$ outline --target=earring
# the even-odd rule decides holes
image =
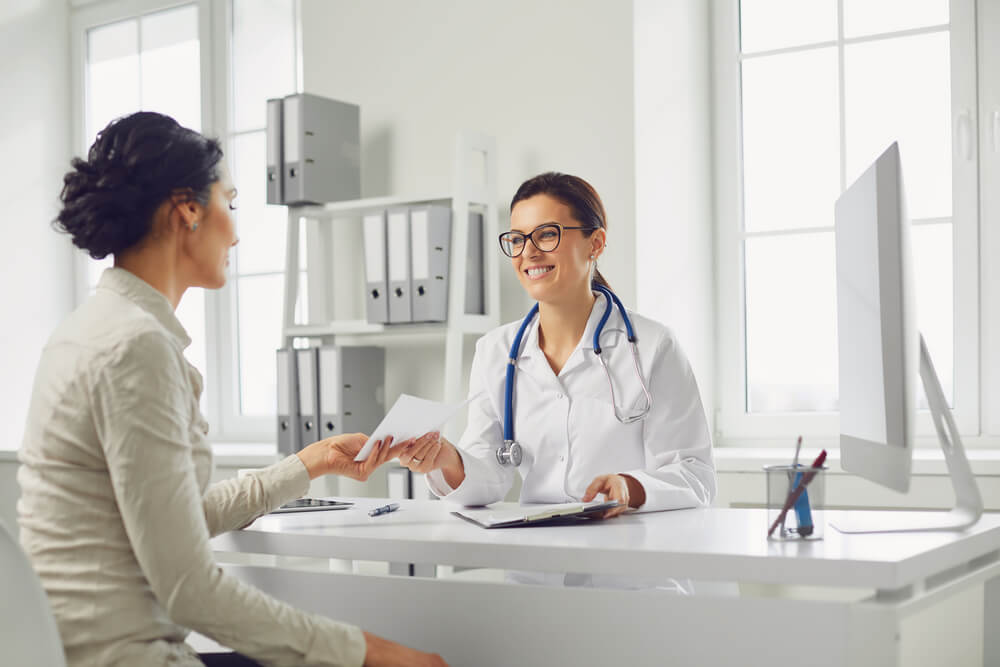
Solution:
[[[191,227],[191,231],[193,231],[197,230],[198,226],[198,223],[193,223]]]
[[[595,257],[592,253],[590,256],[590,260],[594,260]]]

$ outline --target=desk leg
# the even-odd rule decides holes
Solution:
[[[1000,624],[1000,576],[985,581],[984,586],[984,633],[983,662],[984,666],[991,666],[1000,665],[1000,634],[996,631]]]

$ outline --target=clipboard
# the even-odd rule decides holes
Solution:
[[[619,501],[598,501],[587,503],[569,503],[521,507],[514,510],[502,510],[489,507],[469,508],[452,512],[456,516],[487,529],[521,527],[564,525],[574,525],[588,520],[605,511],[620,506]]]

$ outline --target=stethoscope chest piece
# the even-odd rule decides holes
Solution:
[[[499,463],[504,466],[508,465],[512,465],[516,467],[520,466],[523,456],[523,451],[521,447],[517,442],[509,441],[505,441],[503,445],[496,452],[496,456]]]

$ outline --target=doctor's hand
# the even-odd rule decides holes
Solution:
[[[296,454],[305,465],[311,480],[327,474],[338,474],[359,481],[366,481],[379,466],[399,455],[407,443],[392,445],[392,436],[378,441],[365,461],[355,462],[354,459],[368,439],[366,435],[359,433],[333,436],[307,446]]]
[[[583,502],[590,502],[599,494],[603,494],[608,501],[617,500],[621,506],[606,511],[599,517],[607,519],[624,513],[630,508],[639,508],[645,501],[645,490],[637,480],[629,475],[619,474],[598,475],[588,487],[582,499]]]
[[[364,632],[366,643],[366,653],[364,667],[448,667],[444,660],[438,655],[421,652],[372,634],[368,632]]]
[[[441,469],[445,479],[452,488],[457,488],[465,478],[464,464],[457,448],[446,439],[440,436],[440,432],[430,432],[409,443],[404,443],[403,451],[399,456],[400,464],[406,467],[413,472],[425,474],[437,469]]]

